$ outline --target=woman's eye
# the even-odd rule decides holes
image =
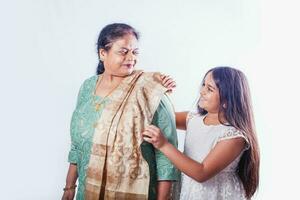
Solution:
[[[133,54],[135,55],[139,55],[139,51],[134,51]]]
[[[127,53],[127,51],[123,51],[125,50],[117,52],[122,55],[126,55]]]

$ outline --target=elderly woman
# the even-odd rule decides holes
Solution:
[[[116,23],[108,25],[100,32],[97,45],[99,60],[97,74],[86,80],[80,88],[76,108],[73,114],[71,124],[71,148],[68,159],[70,164],[62,199],[67,200],[74,198],[77,178],[78,178],[78,187],[76,199],[98,200],[103,199],[137,199],[141,200],[152,199],[168,199],[172,182],[178,178],[178,172],[168,159],[159,151],[154,149],[152,145],[144,141],[141,134],[145,127],[150,124],[158,126],[173,145],[177,146],[177,137],[174,116],[171,104],[165,94],[167,90],[162,84],[171,88],[173,83],[169,78],[162,79],[160,73],[150,73],[134,70],[138,55],[138,43],[139,35],[130,25]]]

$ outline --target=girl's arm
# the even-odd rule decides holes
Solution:
[[[176,127],[177,129],[186,130],[186,120],[188,112],[184,111],[186,112],[175,112],[176,122]]]
[[[182,153],[176,148],[167,141],[156,126],[152,126],[147,127],[143,133],[144,140],[154,145],[154,147],[158,149],[165,154],[178,169],[195,180],[199,182],[203,182],[211,178],[226,167],[241,153],[245,145],[245,142],[243,138],[237,138],[225,140],[218,142],[214,149],[211,150],[211,151],[203,161],[204,162],[200,163],[190,158]]]

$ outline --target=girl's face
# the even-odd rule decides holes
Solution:
[[[103,73],[107,73],[111,75],[123,77],[128,75],[131,74],[137,61],[138,53],[138,42],[135,36],[128,34],[123,37],[119,39],[118,39],[111,44],[111,48],[107,51],[103,49],[100,49],[99,54],[100,54],[100,58],[103,62],[104,64],[105,72]]]
[[[216,85],[214,81],[212,76],[212,72],[209,72],[206,76],[204,80],[204,82],[201,88],[200,93],[199,107],[205,110],[209,113],[217,113],[219,112],[220,102],[219,90]]]

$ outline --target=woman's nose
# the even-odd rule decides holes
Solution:
[[[128,52],[126,59],[129,61],[134,61],[136,59],[136,55],[133,54],[133,52]]]

